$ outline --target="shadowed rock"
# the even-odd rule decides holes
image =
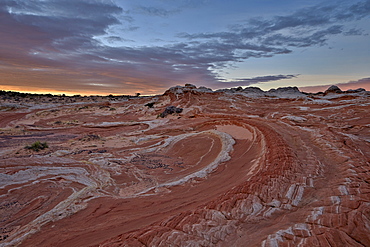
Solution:
[[[324,93],[324,94],[333,93],[343,93],[343,91],[337,86],[333,85],[329,87]]]
[[[144,105],[147,106],[149,108],[153,108],[155,103],[156,102],[151,102]]]
[[[182,112],[183,110],[182,108],[178,108],[174,106],[168,106],[160,115],[161,118],[163,118],[170,114],[172,114],[177,113],[177,114]]]
[[[366,90],[362,88],[360,88],[353,90],[354,89],[350,89],[344,92],[348,93],[357,93],[366,92]]]
[[[257,87],[247,87],[243,90],[244,93],[248,93],[263,94],[264,92],[264,91]]]
[[[267,92],[272,93],[300,93],[299,89],[296,87],[281,87],[279,88],[275,89],[271,89]]]

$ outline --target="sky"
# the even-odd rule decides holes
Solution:
[[[214,89],[244,86],[254,86],[266,90],[279,87],[296,86],[305,92],[322,90],[331,85],[337,85],[343,90],[361,88],[370,89],[370,0],[345,0],[339,1],[303,0],[126,0],[0,0],[0,90],[61,94],[102,95],[112,94],[116,95],[140,93],[144,95],[161,94],[170,87],[189,83]]]

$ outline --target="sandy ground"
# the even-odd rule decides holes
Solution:
[[[10,98],[1,101],[0,125],[0,246],[312,246],[370,246],[370,114],[370,94],[366,92],[346,94],[306,95],[292,94],[253,96],[234,91],[210,92],[188,86],[167,92],[161,96],[113,100],[104,97],[97,100],[83,99],[78,103],[62,100],[14,102]],[[159,114],[169,105],[182,108],[183,112],[160,118]],[[49,147],[37,152],[24,147],[37,141],[46,142]],[[144,105],[154,103],[152,108]]]

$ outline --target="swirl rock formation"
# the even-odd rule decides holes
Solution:
[[[1,98],[0,127],[0,217],[0,246],[370,246],[370,93],[363,90],[344,91],[316,94],[303,94],[296,88],[277,89],[266,92],[252,88],[225,89],[217,91],[189,84],[184,87],[177,86],[168,90],[161,96],[122,98],[103,97],[99,98],[88,97],[73,99],[66,97],[47,100],[41,96],[37,99],[25,97],[21,100],[7,97]],[[49,147],[37,152],[23,147],[36,141],[47,142]],[[169,105],[184,110],[158,117]]]

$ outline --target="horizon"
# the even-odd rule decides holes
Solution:
[[[50,95],[54,97],[112,97],[150,97],[154,96],[163,95],[169,88],[162,93],[149,95],[144,95],[140,93],[130,94],[74,94],[70,93],[70,94],[63,93],[37,92],[17,91],[11,90],[4,90],[0,89],[0,92],[11,93],[16,93],[30,95],[42,96],[46,96]],[[329,85],[315,86],[303,87],[301,88],[297,87],[300,92],[302,93],[315,94],[324,92],[332,86],[336,86],[344,92],[348,90],[362,89],[368,90],[360,87],[356,88],[351,87],[345,84],[344,83],[345,87],[341,87],[336,85]],[[265,92],[272,90],[280,89],[281,88],[295,87],[297,86],[289,86],[285,87],[272,88],[268,90],[263,90]],[[221,88],[214,90],[212,89],[213,92],[224,89],[233,89],[231,88]],[[186,87],[186,85],[176,85],[175,87]],[[254,87],[256,86],[245,86],[244,89],[250,87]],[[237,88],[236,86],[232,88]],[[257,87],[257,88],[261,89],[262,88]],[[198,86],[195,87],[199,88]]]
[[[317,92],[334,84],[344,90],[362,88],[370,92],[370,35],[370,0],[340,1],[307,0],[261,1],[253,0],[247,1],[235,0],[232,4],[222,1],[196,0],[140,0],[133,2],[118,0],[77,1],[65,0],[5,0],[0,9],[0,90],[30,93],[79,95],[133,95],[137,93],[144,95],[157,95],[174,86],[188,83],[213,89],[254,86],[266,91],[273,88],[295,86],[304,91]]]

